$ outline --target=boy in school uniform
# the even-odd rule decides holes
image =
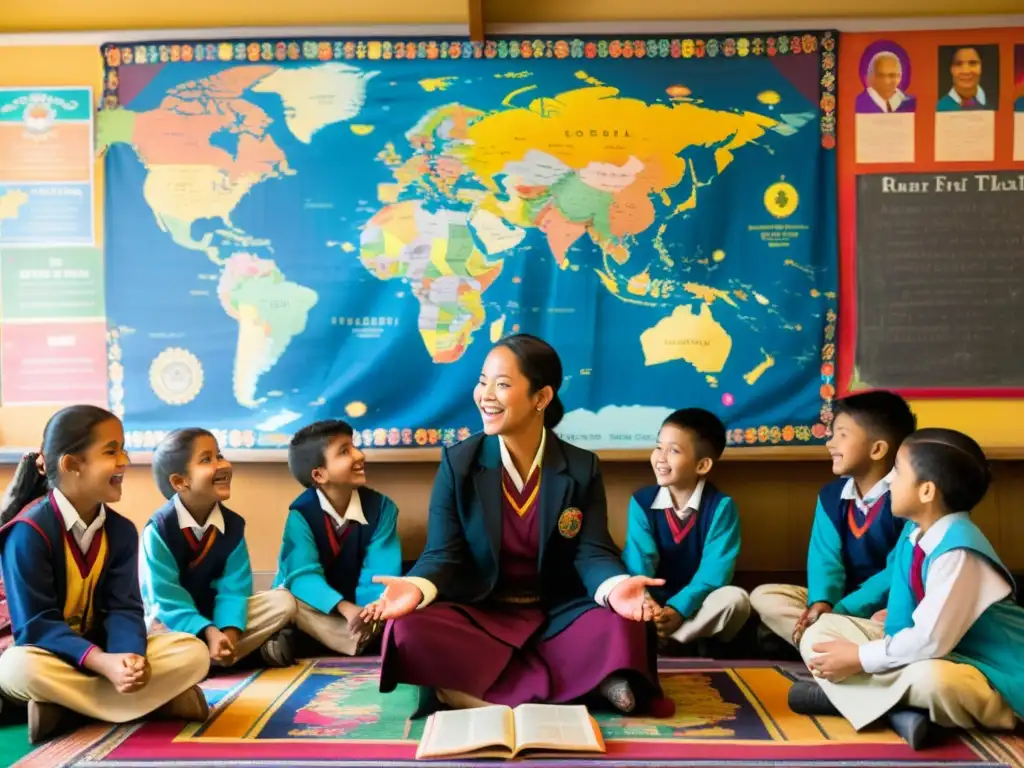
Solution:
[[[290,666],[294,660],[287,633],[280,632],[292,623],[296,610],[295,599],[284,589],[253,594],[253,578],[245,535],[245,519],[224,505],[231,493],[232,466],[221,453],[215,436],[203,428],[173,430],[157,447],[153,459],[153,477],[167,502],[154,514],[143,530],[140,580],[148,625],[195,635],[207,643],[212,664],[226,668],[258,651],[262,664],[275,667]]]
[[[666,580],[664,586],[650,588],[651,597],[658,605],[656,627],[662,647],[671,652],[674,644],[687,644],[711,638],[727,643],[739,632],[751,614],[747,592],[731,584],[741,541],[739,519],[735,503],[706,478],[726,448],[726,427],[714,414],[696,407],[674,411],[663,423],[651,459],[657,484],[640,489],[631,497],[623,559],[629,573]]]
[[[853,394],[837,402],[832,436],[827,444],[834,473],[840,477],[824,487],[819,493],[812,529],[807,564],[808,588],[779,584],[762,585],[751,593],[751,605],[769,631],[798,647],[804,631],[824,614],[833,613],[867,618],[886,605],[890,576],[886,565],[903,529],[904,521],[892,515],[890,489],[896,452],[903,440],[915,430],[916,419],[905,399],[894,393],[882,390]]]
[[[913,434],[899,450],[891,488],[893,513],[909,522],[893,556],[893,578],[883,622],[828,615],[806,631],[800,650],[815,679],[794,685],[790,692],[790,708],[805,714],[842,714],[857,730],[887,714],[890,725],[916,749],[926,744],[931,722],[945,727],[1011,729],[1024,714],[1024,669],[1020,650],[1024,645],[1024,610],[1016,604],[1014,579],[969,514],[986,493],[991,479],[985,455],[975,441],[959,432],[945,429],[923,429]]]
[[[289,445],[288,464],[293,477],[307,489],[292,502],[286,522],[275,586],[283,586],[295,596],[298,604],[296,624],[299,630],[333,651],[350,656],[360,652],[380,629],[361,620],[363,607],[379,598],[385,586],[373,582],[374,576],[401,576],[401,549],[397,531],[398,508],[387,496],[366,487],[365,456],[353,443],[351,426],[340,420],[325,420],[307,426],[297,432]]]

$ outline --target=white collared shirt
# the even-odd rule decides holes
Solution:
[[[923,660],[941,658],[952,652],[975,621],[992,605],[1007,598],[1012,592],[1011,586],[997,568],[985,558],[967,549],[954,549],[935,559],[924,576],[925,595],[913,613],[913,625],[895,634],[859,646],[859,658],[866,673],[878,673]],[[941,541],[951,525],[958,519],[966,517],[968,513],[955,513],[940,518],[922,535],[919,528],[911,534],[911,542],[919,545],[927,557]]]
[[[986,106],[987,101],[985,92],[979,84],[974,99],[976,101],[982,106]],[[948,94],[956,103],[962,106],[963,102],[961,96],[957,93],[955,88],[951,88]]]
[[[184,505],[179,496],[175,495],[173,499],[179,526],[182,530],[190,529],[197,539],[202,538],[211,526],[216,528],[222,535],[225,531],[225,521],[220,504],[216,504],[209,515],[205,524],[200,525]]]
[[[862,516],[866,516],[871,506],[886,493],[889,492],[895,473],[895,468],[873,486],[862,498],[858,492],[854,478],[849,477],[841,493],[841,499],[847,501],[854,501],[855,507]]]
[[[907,98],[903,92],[897,89],[887,102],[874,88],[868,86],[867,91],[868,95],[877,106],[884,111],[896,112],[899,107]]]
[[[362,508],[360,496],[357,490],[352,491],[350,500],[347,508],[343,516],[339,514],[324,493],[319,489],[316,490],[317,495],[322,509],[334,522],[336,526],[340,528],[344,527],[347,522],[356,522],[362,525],[368,525]]]
[[[517,491],[521,493],[526,483],[536,470],[540,467],[545,447],[547,430],[545,429],[542,434],[538,449],[525,479],[520,476],[519,472],[516,468],[509,451],[505,443],[503,438],[499,435],[499,444],[502,463],[504,468],[509,475]]]
[[[83,554],[87,553],[96,535],[102,528],[105,522],[106,514],[105,506],[101,504],[97,516],[88,527],[75,508],[63,493],[57,489],[53,489],[52,492],[66,529],[70,533]]]
[[[650,508],[659,510],[672,509],[679,521],[684,521],[693,513],[699,510],[705,485],[705,481],[702,477],[697,484],[683,509],[676,509],[669,488],[664,486],[660,488]]]

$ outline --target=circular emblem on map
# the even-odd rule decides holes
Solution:
[[[150,384],[154,392],[163,402],[173,405],[183,405],[192,401],[201,391],[203,384],[203,371],[199,359],[189,351],[181,348],[172,347],[164,350],[153,360],[149,370]]]
[[[764,196],[764,204],[766,209],[773,217],[781,219],[788,218],[797,210],[799,203],[799,196],[795,187],[787,182],[779,181],[769,186],[766,190]]]
[[[571,507],[563,510],[558,520],[558,530],[561,535],[568,539],[575,538],[579,533],[581,529],[583,516],[581,511],[577,508]]]

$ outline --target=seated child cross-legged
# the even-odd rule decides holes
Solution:
[[[223,456],[213,434],[204,429],[190,428],[173,431],[157,446],[153,459],[153,474],[158,487],[168,502],[155,513],[143,530],[142,590],[148,623],[200,637],[206,642],[213,665],[228,667],[258,650],[263,663],[269,666],[289,666],[294,660],[286,632],[280,632],[293,622],[297,608],[292,594],[282,589],[253,594],[253,577],[245,536],[245,520],[223,505],[231,494],[232,466]]]
[[[664,586],[650,588],[651,597],[659,606],[655,625],[664,650],[673,651],[672,643],[685,644],[712,638],[725,642],[731,640],[745,624],[751,612],[747,592],[730,585],[741,543],[739,519],[735,503],[706,479],[726,445],[726,428],[714,414],[698,408],[676,410],[663,422],[651,460],[657,484],[636,491],[630,501],[623,561],[631,574],[665,579]]]
[[[925,744],[931,722],[945,727],[1011,729],[1024,714],[1024,610],[1014,602],[1014,579],[969,514],[986,493],[991,478],[985,455],[975,441],[961,433],[946,429],[921,429],[906,440],[899,451],[891,489],[893,513],[909,522],[893,556],[893,576],[883,623],[841,616],[824,616],[804,634],[800,650],[816,680],[792,686],[789,706],[805,714],[842,714],[857,730],[888,714],[890,725],[916,749]]]
[[[353,443],[352,426],[341,420],[325,420],[308,425],[297,432],[289,445],[288,464],[293,477],[307,489],[292,502],[286,522],[276,585],[285,587],[298,599],[296,625],[304,633],[333,651],[347,655],[358,654],[381,628],[362,620],[363,607],[377,599],[385,587],[372,581],[375,576],[401,576],[401,548],[397,533],[397,507],[388,497],[366,487],[365,456]]]
[[[3,580],[7,591],[15,644],[0,656],[0,689],[6,710],[13,704],[27,707],[30,742],[43,741],[76,723],[72,713],[109,722],[124,722],[147,716],[204,721],[210,712],[198,684],[208,673],[209,659],[205,645],[191,635],[173,632],[147,637],[139,587],[138,534],[133,523],[106,506],[121,499],[123,475],[128,464],[122,423],[112,413],[88,404],[59,410],[45,426],[41,454],[28,454],[18,467],[8,506],[0,515]]]
[[[808,588],[781,584],[764,584],[751,592],[751,605],[769,631],[798,647],[803,632],[826,612],[867,618],[885,605],[890,576],[886,565],[903,529],[903,521],[892,516],[890,490],[896,452],[903,440],[915,429],[916,419],[905,399],[894,393],[880,390],[851,395],[837,402],[832,436],[827,443],[833,473],[841,477],[822,488],[818,496],[807,559]]]

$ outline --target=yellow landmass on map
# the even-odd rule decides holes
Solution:
[[[731,351],[732,339],[722,326],[715,320],[708,304],[702,302],[698,315],[687,305],[675,308],[671,314],[641,334],[640,340],[645,359],[645,365],[650,366],[677,360],[684,360],[689,363],[700,373],[719,373],[723,368]]]
[[[463,158],[480,179],[487,181],[496,178],[508,162],[521,159],[527,148],[549,154],[572,168],[581,169],[596,161],[623,166],[633,157],[644,158],[647,167],[657,167],[658,177],[652,185],[658,191],[676,186],[686,170],[686,160],[678,156],[685,147],[721,145],[714,154],[719,173],[733,160],[732,150],[754,141],[777,122],[765,116],[749,112],[717,111],[693,103],[653,104],[622,96],[616,87],[594,85],[564,92],[553,98],[536,98],[527,107],[503,110],[477,121],[468,127],[466,148]]]
[[[28,194],[21,190],[16,189],[0,196],[0,220],[10,219],[11,220],[17,218],[21,207],[27,203],[29,199]]]
[[[762,354],[764,354],[764,360],[743,376],[746,383],[751,386],[755,384],[762,375],[768,370],[775,365],[775,361],[774,357],[768,354],[762,348]]]
[[[492,344],[498,342],[504,335],[504,329],[506,318],[504,314],[490,324],[489,333],[489,337]]]
[[[429,92],[444,91],[448,89],[458,78],[454,76],[444,76],[442,77],[422,79],[418,81],[419,86],[425,91]]]
[[[726,291],[702,284],[690,282],[683,284],[682,288],[710,306],[717,298],[733,307],[738,309],[738,305]]]

